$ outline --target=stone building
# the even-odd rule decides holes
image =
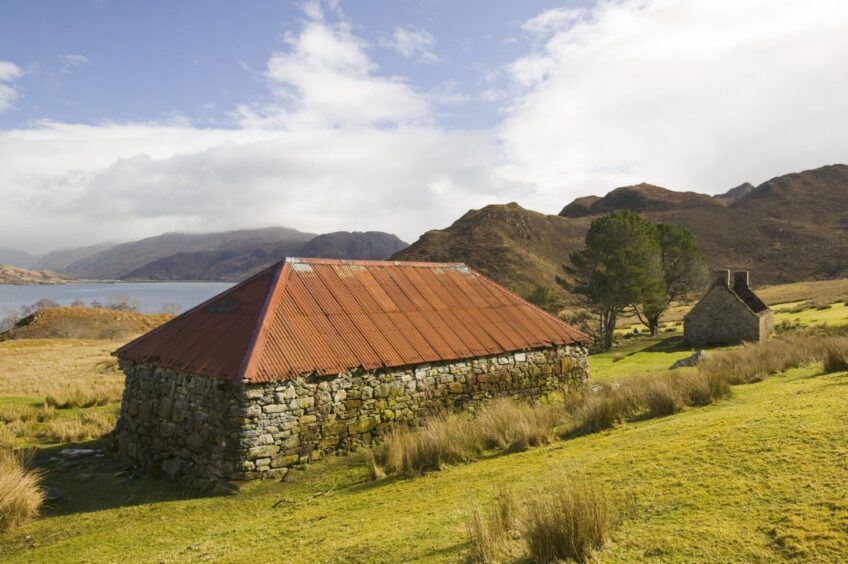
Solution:
[[[417,424],[425,417],[445,409],[474,410],[482,401],[497,396],[537,398],[559,388],[581,384],[588,378],[586,336],[462,264],[286,259],[115,351],[127,379],[115,435],[121,456],[136,465],[208,483],[221,479],[247,479],[282,476],[290,465],[300,464],[373,441],[389,424]]]
[[[693,345],[728,344],[762,341],[768,338],[774,328],[774,314],[768,307],[749,287],[749,271],[733,271],[732,281],[730,270],[716,270],[714,274],[713,282],[708,291],[684,318],[684,339]]]

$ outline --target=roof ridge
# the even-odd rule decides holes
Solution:
[[[236,376],[236,382],[241,383],[252,380],[257,367],[259,356],[264,347],[271,324],[278,305],[280,296],[288,278],[291,267],[288,259],[280,261],[273,266],[278,269],[270,286],[262,310],[257,319],[257,324],[241,366]]]
[[[465,263],[459,262],[437,262],[415,261],[383,260],[342,259],[309,257],[290,257],[286,256],[285,262],[291,264],[313,264],[336,265],[371,266],[397,266],[410,267],[433,268],[445,267],[456,268],[469,268]]]

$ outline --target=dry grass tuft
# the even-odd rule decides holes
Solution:
[[[656,377],[643,380],[641,389],[638,390],[638,396],[642,401],[646,408],[648,417],[658,417],[670,415],[678,412],[682,410],[684,406],[678,390],[680,380],[660,377]]]
[[[48,394],[45,398],[46,405],[60,409],[86,408],[105,405],[120,401],[123,390],[123,385],[117,384],[86,390],[79,388],[68,389],[64,393]]]
[[[609,538],[610,520],[606,496],[598,485],[590,481],[561,477],[553,481],[529,498],[522,531],[530,558],[534,562],[545,563],[567,558],[583,562],[587,561],[594,550],[600,549]]]
[[[542,404],[534,406],[521,405],[511,399],[501,398],[492,401],[483,408],[475,421],[480,428],[485,448],[503,450],[514,452],[523,451],[530,447],[534,447],[549,443],[554,434],[554,429],[564,422],[564,414],[560,407],[549,404]]]
[[[18,453],[8,450],[0,450],[0,532],[4,532],[24,523],[37,516],[40,507],[44,500],[44,494],[40,487],[41,477],[37,471],[27,470],[25,457]]]
[[[829,351],[848,340],[845,334],[846,328],[820,327],[813,327],[805,330],[787,333],[768,341],[746,344],[738,348],[724,351],[714,355],[698,366],[699,372],[711,378],[723,378],[733,385],[757,382],[771,375],[816,362],[824,361]]]
[[[477,503],[472,506],[471,517],[466,526],[470,544],[470,559],[475,562],[499,562],[505,560],[509,551],[507,545],[510,532],[515,530],[519,525],[520,513],[521,509],[511,489],[503,488],[499,493],[494,507],[487,511]]]
[[[578,423],[575,429],[577,433],[585,434],[598,432],[612,427],[625,419],[630,413],[632,409],[632,399],[629,394],[630,390],[620,386],[608,385],[603,385],[598,391],[581,396],[583,400],[574,402],[566,409],[571,409],[575,419]]]
[[[482,442],[479,426],[466,416],[459,414],[441,414],[428,419],[421,428],[416,430],[394,427],[385,435],[381,459],[383,470],[389,475],[415,476],[427,471],[438,470],[447,465],[467,462],[479,456],[482,451]]]
[[[38,433],[38,437],[47,442],[56,443],[79,442],[101,438],[111,432],[114,427],[116,419],[116,412],[105,412],[87,413],[83,412],[70,417],[57,418],[51,421]]]
[[[554,437],[556,428],[566,420],[566,414],[559,405],[543,404],[532,406],[520,404],[510,399],[504,398],[492,401],[482,409],[476,417],[458,413],[442,414],[429,418],[421,427],[413,429],[393,427],[383,437],[382,445],[373,455],[374,469],[369,471],[374,478],[379,477],[381,472],[390,475],[415,476],[427,471],[438,470],[447,465],[465,463],[480,457],[485,450],[503,450],[515,452],[546,444]]]
[[[824,354],[823,367],[825,372],[830,373],[848,371],[848,337],[841,339],[832,339]]]

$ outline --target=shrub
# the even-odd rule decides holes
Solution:
[[[561,477],[553,481],[544,489],[529,498],[522,528],[522,533],[532,562],[546,563],[561,559],[570,558],[584,563],[594,550],[600,549],[608,538],[610,523],[606,497],[600,487],[589,481]]]
[[[24,457],[9,450],[0,450],[0,532],[5,532],[37,516],[40,507],[44,500],[44,494],[40,487],[41,475],[37,472],[26,468]]]

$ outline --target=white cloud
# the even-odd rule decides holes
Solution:
[[[0,113],[1,113],[11,108],[13,103],[17,99],[18,94],[14,87],[8,83],[13,82],[22,76],[23,73],[17,65],[11,62],[0,60]]]
[[[412,241],[426,229],[446,226],[468,208],[516,198],[526,187],[494,176],[498,147],[492,132],[449,132],[433,126],[434,98],[446,103],[457,96],[450,86],[421,94],[400,79],[381,75],[362,40],[354,36],[346,24],[330,25],[322,21],[306,21],[300,33],[286,39],[286,50],[271,56],[265,76],[272,94],[269,102],[239,109],[238,129],[199,128],[182,119],[166,123],[113,123],[86,125],[43,122],[31,128],[0,132],[0,196],[7,204],[0,207],[0,238],[5,244],[40,252],[54,247],[147,236],[171,230],[211,230],[284,225],[315,232],[349,229],[388,230]]]
[[[62,64],[61,72],[64,74],[72,74],[77,67],[90,65],[91,63],[90,59],[84,55],[78,54],[65,54],[60,57]]]
[[[747,180],[756,183],[780,174],[848,160],[848,130],[840,117],[848,114],[848,81],[842,79],[848,60],[848,5],[840,0],[821,0],[812,4],[766,0],[731,1],[629,0],[602,3],[586,14],[546,12],[523,26],[539,40],[532,53],[512,63],[510,72],[521,93],[509,102],[509,116],[499,129],[507,158],[499,172],[507,177],[537,185],[537,194],[524,203],[553,212],[574,197],[591,193],[603,194],[615,186],[646,181],[677,189],[719,192]]]
[[[339,0],[304,0],[300,5],[301,9],[308,18],[315,21],[325,21],[325,7],[332,13],[339,17],[342,15]]]
[[[383,45],[391,48],[404,57],[410,59],[414,59],[416,62],[430,64],[438,62],[439,58],[434,51],[436,41],[432,34],[423,29],[412,27],[397,27],[394,32],[390,40],[383,40]]]
[[[243,126],[297,129],[323,127],[368,126],[410,124],[428,120],[431,107],[426,96],[417,92],[401,78],[379,75],[377,66],[367,54],[367,44],[352,34],[349,25],[343,22],[334,26],[315,21],[306,24],[300,34],[286,38],[288,51],[273,54],[269,61],[266,73],[273,99],[270,103],[258,106],[240,106],[237,115]]]
[[[45,122],[0,134],[0,241],[38,252],[54,247],[147,236],[170,230],[205,230],[284,225],[315,232],[343,229],[381,229],[413,241],[424,230],[448,225],[469,208],[514,200],[533,209],[554,213],[576,196],[605,192],[618,185],[647,181],[676,188],[718,192],[747,180],[756,183],[779,174],[846,160],[848,132],[840,118],[848,113],[848,85],[841,73],[848,60],[848,7],[841,2],[821,0],[815,10],[795,3],[753,0],[744,3],[655,0],[628,0],[602,4],[576,17],[552,13],[522,27],[530,52],[502,71],[510,82],[494,77],[484,97],[502,101],[506,118],[486,131],[445,130],[437,125],[442,105],[463,98],[451,82],[424,93],[401,78],[385,75],[368,53],[370,48],[345,22],[332,23],[313,17],[270,58],[263,76],[270,90],[267,101],[237,108],[235,128],[202,128],[183,119],[164,123],[112,123],[85,125]],[[9,83],[23,74],[16,66],[0,62],[0,82]]]
[[[546,35],[557,31],[561,31],[571,25],[590,14],[590,11],[586,8],[558,8],[547,10],[532,18],[522,23],[522,29],[533,34],[540,35]]]

